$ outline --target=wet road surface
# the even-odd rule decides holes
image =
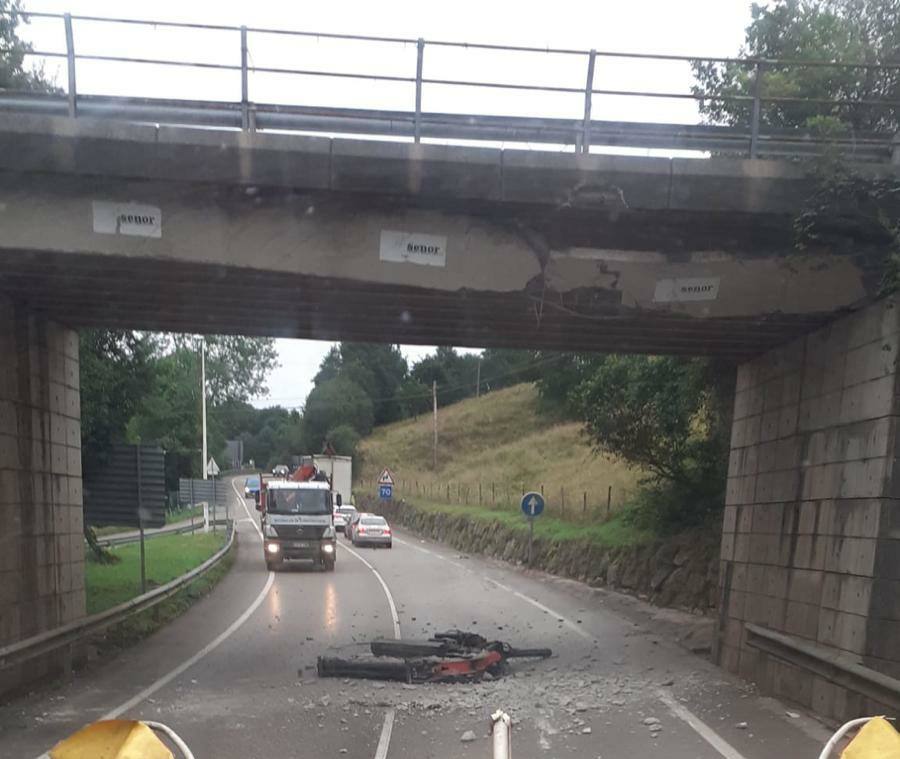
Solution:
[[[578,757],[610,759],[664,756],[668,759],[758,759],[817,756],[827,733],[811,719],[786,714],[791,708],[756,695],[752,688],[615,610],[598,594],[542,576],[524,574],[502,563],[463,556],[451,549],[396,531],[393,550],[354,548],[340,536],[336,572],[315,572],[300,565],[271,573],[265,570],[255,511],[235,490],[238,543],[235,565],[214,591],[178,619],[137,646],[58,685],[0,707],[0,756],[35,759],[60,739],[92,720],[118,715],[162,721],[175,729],[200,758],[343,757],[365,759],[392,757],[490,757],[489,714],[500,708],[513,717],[513,746],[516,759]],[[471,630],[524,647],[552,647],[553,659],[514,662],[509,677],[477,684],[421,685],[316,678],[315,665],[318,655],[343,656],[365,652],[365,643],[374,637],[424,637],[448,627]],[[475,733],[472,742],[460,740],[467,731]]]

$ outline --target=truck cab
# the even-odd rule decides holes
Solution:
[[[261,523],[264,539],[264,555],[267,567],[271,570],[279,566],[286,560],[307,560],[328,571],[334,571],[336,558],[336,535],[333,523],[333,496],[330,484],[326,481],[293,481],[271,480],[264,484],[257,507],[261,512]]]

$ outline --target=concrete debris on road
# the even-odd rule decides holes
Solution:
[[[478,739],[473,730],[468,730],[462,734],[460,740],[465,743],[472,742]]]

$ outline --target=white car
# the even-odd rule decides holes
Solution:
[[[347,525],[357,510],[352,506],[341,506],[334,509],[333,516],[333,520],[334,526],[337,531],[344,532]]]

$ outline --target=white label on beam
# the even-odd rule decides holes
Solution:
[[[443,236],[409,232],[382,230],[380,240],[380,260],[389,262],[410,263],[422,265],[445,267],[446,263],[446,256],[447,238]]]
[[[663,279],[657,281],[653,301],[658,302],[676,302],[717,300],[720,282],[720,277],[707,277],[705,278],[685,278]]]
[[[161,238],[162,234],[161,210],[154,206],[132,203],[120,203],[100,201],[93,201],[93,229],[95,233],[156,238]]]

